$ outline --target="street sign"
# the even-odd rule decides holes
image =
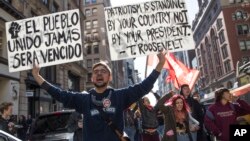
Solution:
[[[34,92],[32,91],[26,91],[26,97],[33,97],[34,96]]]

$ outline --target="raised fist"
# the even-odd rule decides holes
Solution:
[[[12,22],[10,27],[9,30],[8,30],[11,35],[12,40],[13,39],[18,37],[18,34],[20,31],[21,26],[17,23],[16,22]]]

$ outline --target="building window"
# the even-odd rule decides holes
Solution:
[[[237,11],[236,14],[236,19],[238,20],[242,20],[243,18],[243,12],[241,11]]]
[[[232,20],[235,21],[236,19],[236,14],[234,12],[232,15]]]
[[[219,77],[223,75],[223,70],[221,69],[224,69],[220,66],[218,66],[217,69],[217,76]]]
[[[92,4],[96,3],[96,0],[92,0]]]
[[[91,39],[91,34],[86,34],[85,39],[85,40],[87,43],[92,42]]]
[[[226,45],[222,47],[222,51],[223,59],[227,58],[228,56],[227,46]]]
[[[225,40],[224,33],[223,29],[219,34],[220,45],[221,44],[223,44]]]
[[[222,26],[222,19],[217,19],[217,24],[216,22],[217,28],[218,32],[221,28]]]
[[[86,9],[85,12],[86,17],[87,16],[91,16],[91,10],[90,9]]]
[[[201,58],[201,57],[199,57],[198,62],[200,67],[202,65],[201,61],[202,63]]]
[[[95,45],[93,46],[94,50],[94,53],[97,54],[99,53],[99,45]]]
[[[49,5],[49,0],[42,0],[42,3],[48,7]]]
[[[240,50],[243,51],[250,50],[250,40],[243,40],[239,41]]]
[[[200,49],[198,47],[197,52],[198,56],[200,56]]]
[[[51,8],[51,12],[54,13],[59,11],[59,7],[54,1]]]
[[[41,75],[44,76],[45,79],[49,81],[47,82],[56,83],[56,73],[57,75],[56,70],[56,66],[53,66],[49,67],[45,67],[41,69]]]
[[[0,56],[2,56],[3,50],[3,33],[4,32],[0,31]]]
[[[239,35],[245,35],[249,33],[249,26],[247,24],[243,24],[241,25],[237,25],[238,36]]]
[[[92,66],[92,60],[91,59],[87,59],[87,68],[91,68]]]
[[[234,4],[235,2],[235,0],[229,0],[230,5],[231,4]]]
[[[100,59],[99,58],[95,58],[94,60],[94,64],[100,62]]]
[[[87,55],[92,54],[92,50],[90,49],[92,49],[90,45],[88,45],[87,48],[87,54],[89,54]]]
[[[247,12],[243,12],[243,19],[247,19],[248,17],[248,13]]]
[[[96,32],[94,32],[92,38],[93,41],[99,41],[99,34]]]
[[[225,70],[226,74],[227,73],[231,71],[231,67],[230,60],[228,60],[224,62]]]
[[[250,50],[250,40],[246,40],[246,49],[249,50]]]
[[[69,71],[68,74],[68,86],[69,90],[74,91],[79,91],[80,89],[80,80],[79,76],[77,76],[73,74]]]
[[[91,0],[85,0],[85,4],[90,4],[91,2]]]
[[[98,20],[93,20],[92,22],[93,28],[97,28],[98,26]]]
[[[247,57],[242,57],[242,64],[248,63],[250,61],[250,57],[245,56]]]
[[[210,21],[211,21],[212,17],[210,14],[207,19],[208,24]]]
[[[92,11],[92,12],[94,16],[97,12],[97,8],[93,8]]]
[[[92,73],[88,73],[87,76],[87,82],[91,82]]]
[[[241,51],[245,51],[246,50],[245,41],[240,41],[239,43],[240,49]]]
[[[91,22],[90,21],[86,21],[85,26],[86,29],[91,29]]]

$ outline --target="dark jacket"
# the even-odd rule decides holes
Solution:
[[[205,125],[208,130],[220,140],[223,141],[229,141],[229,126],[232,124],[237,124],[236,118],[239,116],[246,114],[247,112],[250,113],[250,105],[249,105],[245,102],[242,100],[237,100],[238,104],[233,104],[228,102],[226,105],[222,105],[221,102],[217,102],[209,107],[206,113],[205,118]],[[221,136],[217,136],[220,134],[221,132]]]
[[[143,100],[142,98],[139,102],[139,107],[141,112],[142,126],[143,129],[156,129],[158,126],[159,125],[157,115],[157,111],[156,109],[152,107],[152,109],[147,108],[144,104],[143,106]]]
[[[2,130],[10,134],[13,134],[9,129],[8,125],[9,121],[9,120],[4,119],[0,114],[0,130]]]
[[[160,109],[159,110],[164,114],[164,132],[163,136],[162,141],[177,141],[176,128],[176,122],[174,114],[174,110],[172,106],[164,106],[165,102],[171,98],[171,95],[169,94],[164,95],[158,102],[157,101],[156,107]],[[172,136],[168,136],[167,137],[166,132],[170,130],[173,130],[174,131],[174,135]]]
[[[169,105],[167,106],[164,105],[166,101],[170,99],[171,97],[171,95],[170,94],[166,94],[157,102],[156,107],[160,109],[164,115],[164,123],[165,127],[163,137],[161,141],[177,141],[176,122],[175,116],[174,109],[173,107]],[[187,121],[185,122],[185,126],[187,127],[189,127],[189,121],[190,119],[188,115],[187,117]],[[171,130],[173,130],[174,134],[175,135],[169,136],[166,133]],[[187,128],[187,131],[186,131],[189,135],[189,140],[191,137],[191,136],[189,128]],[[192,141],[192,138],[191,140]]]
[[[199,120],[200,125],[199,123],[200,129],[202,129],[204,122],[204,120],[205,112],[202,104],[201,104],[196,100],[189,96],[189,97],[185,99],[188,104],[190,107],[192,115],[198,122]]]
[[[70,108],[74,108],[78,113],[83,113],[84,117],[84,126],[83,124],[84,140],[87,141],[119,141],[118,137],[101,117],[97,109],[98,105],[94,104],[94,100],[100,101],[103,99],[107,99],[111,91],[111,97],[108,99],[110,104],[105,110],[110,119],[115,123],[120,131],[123,131],[124,126],[123,119],[123,110],[127,109],[131,104],[139,100],[143,96],[149,92],[152,88],[160,73],[154,70],[147,78],[140,83],[130,87],[121,89],[115,89],[109,88],[105,90],[103,94],[99,94],[93,89],[89,91],[89,94],[83,94],[79,92],[77,93],[63,90],[52,85],[47,82],[44,82],[41,87],[45,89],[52,97],[60,102],[62,102],[65,107]]]
[[[26,139],[27,127],[26,120],[25,119],[22,121],[18,121],[18,125],[22,126],[18,128],[17,129],[17,137],[22,140],[25,140]]]

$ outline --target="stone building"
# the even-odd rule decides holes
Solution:
[[[12,101],[14,104],[14,109],[13,113],[16,115],[26,115],[30,114],[33,118],[38,114],[63,109],[62,105],[57,102],[53,99],[44,91],[38,86],[33,77],[30,70],[26,71],[22,71],[13,73],[9,73],[8,68],[8,60],[7,51],[5,26],[5,22],[13,21],[52,13],[62,11],[73,9],[79,9],[81,21],[83,21],[85,17],[83,12],[82,1],[78,0],[0,0],[0,67],[0,103],[4,101]],[[41,68],[41,73],[48,81],[66,90],[81,91],[85,89],[85,81],[87,72],[86,67],[85,59],[84,57],[82,61]],[[83,22],[81,22],[82,32],[84,32],[83,26]],[[84,55],[85,57],[86,55],[85,49],[83,45]],[[84,37],[82,34],[82,38]]]

